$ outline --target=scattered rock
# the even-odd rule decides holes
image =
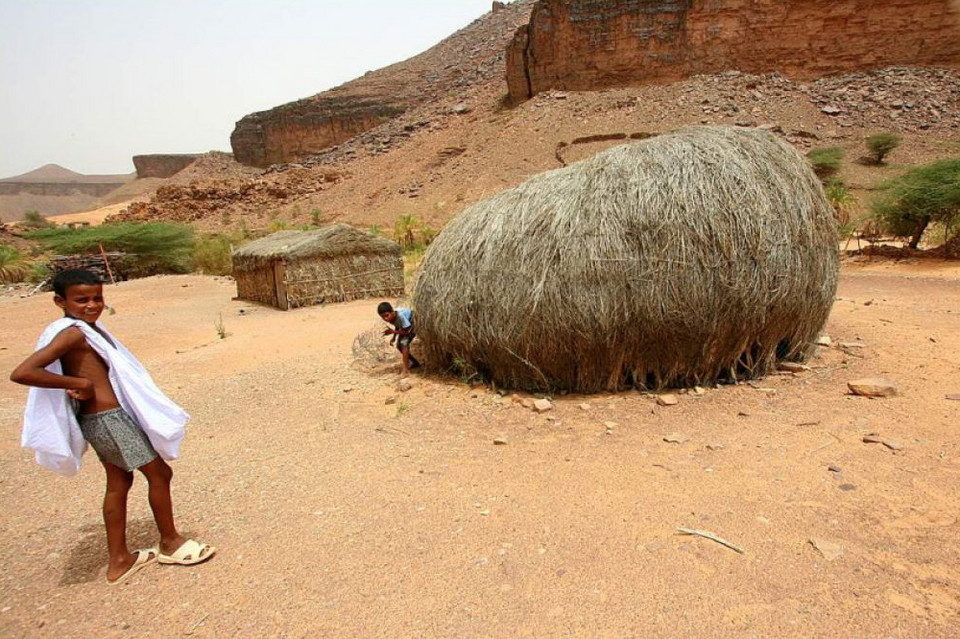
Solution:
[[[856,490],[856,485],[855,485],[851,483],[843,483],[838,486],[839,489],[843,491],[851,491]]]
[[[389,396],[391,397],[387,397],[385,401],[385,405],[392,405],[397,403],[398,398],[395,396]]]
[[[834,465],[828,465],[827,470],[834,473],[838,473],[838,474],[842,472],[842,468],[838,466]]]
[[[672,394],[663,394],[657,396],[657,404],[661,406],[670,406],[677,405],[679,402],[678,398]]]
[[[950,400],[956,401],[960,401],[960,393],[956,393],[952,394],[949,394],[945,395],[945,399]]]
[[[590,408],[590,405],[587,403],[581,403],[577,406],[582,410],[587,412]]]
[[[465,103],[459,103],[453,107],[452,106],[451,112],[455,114],[464,114],[468,113],[472,111],[471,107]]]
[[[828,347],[831,345],[832,341],[830,337],[826,335],[822,335],[817,338],[816,343],[817,345],[822,346]]]
[[[706,392],[704,388],[699,386],[695,386],[693,390],[694,394],[698,396],[702,396]]]
[[[821,111],[826,114],[831,116],[840,114],[842,112],[841,109],[831,105],[821,107]]]
[[[675,432],[665,436],[663,439],[665,442],[681,444],[686,442],[689,440],[689,436],[684,433],[680,432]]]
[[[861,440],[865,443],[882,443],[883,439],[879,435],[875,433],[871,433],[864,436]]]
[[[534,410],[538,413],[543,413],[552,410],[554,407],[552,403],[547,399],[543,398],[537,400],[532,403]]]
[[[811,370],[809,366],[796,362],[782,361],[777,363],[777,370],[795,373]]]
[[[896,384],[889,379],[877,377],[878,378],[862,378],[848,382],[848,387],[853,394],[869,397],[891,397],[898,394],[898,390]]]
[[[809,542],[814,548],[820,552],[823,557],[829,561],[833,561],[843,555],[843,548],[838,544],[821,539],[810,538]]]
[[[838,345],[841,349],[858,349],[863,348],[867,345],[861,341],[845,341],[843,342],[839,342]]]
[[[645,548],[648,552],[652,553],[656,553],[660,551],[663,547],[662,543],[658,541],[654,541],[646,544]]]
[[[507,444],[507,440],[502,437],[498,437],[493,439],[493,444],[496,445],[505,445]]]
[[[398,390],[402,392],[406,392],[413,388],[414,384],[410,379],[406,378],[402,378],[398,383]]]
[[[720,450],[724,449],[724,445],[717,443],[709,443],[706,445],[706,449],[712,451]]]
[[[884,439],[881,443],[888,448],[895,451],[899,451],[903,449],[903,444],[899,440],[893,439]]]
[[[532,409],[534,406],[534,402],[532,399],[528,398],[522,398],[520,401],[521,406],[528,409]]]

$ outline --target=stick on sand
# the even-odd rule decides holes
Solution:
[[[745,551],[741,548],[726,540],[708,531],[678,527],[677,531],[683,534],[700,536],[709,539],[727,547],[743,555]]]

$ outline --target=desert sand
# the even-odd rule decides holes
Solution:
[[[454,379],[415,376],[412,390],[399,392],[397,361],[371,369],[355,365],[350,349],[354,336],[375,324],[375,300],[284,312],[233,300],[232,280],[198,276],[157,277],[106,287],[116,313],[102,320],[139,355],[164,390],[192,414],[181,460],[174,463],[174,499],[182,531],[220,548],[213,561],[191,568],[151,566],[117,589],[104,583],[105,541],[100,515],[102,471],[90,452],[78,477],[64,479],[40,468],[17,443],[26,390],[5,380],[9,371],[30,352],[41,327],[58,316],[49,295],[0,298],[0,553],[0,634],[4,637],[356,637],[655,636],[956,637],[960,631],[960,402],[947,397],[960,392],[960,267],[926,260],[916,264],[844,264],[836,303],[824,332],[834,341],[809,362],[811,370],[678,395],[678,405],[659,406],[655,395],[632,392],[555,398],[555,409],[540,415],[484,386],[472,388]],[[130,494],[129,527],[132,548],[153,545],[155,533],[141,477]],[[896,398],[871,399],[849,395],[847,381],[872,376],[890,377],[900,388]],[[678,526],[709,531],[744,549],[743,555],[703,537],[679,535]],[[228,336],[220,340],[215,327],[220,316]],[[873,432],[887,444],[862,441]]]

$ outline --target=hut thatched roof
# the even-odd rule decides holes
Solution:
[[[766,131],[731,127],[695,127],[616,148],[570,166],[543,174],[464,211],[447,225],[427,251],[416,288],[417,329],[430,365],[441,367],[450,362],[472,366],[502,386],[550,390],[559,388],[589,392],[631,386],[651,388],[712,382],[719,379],[763,375],[780,359],[805,359],[827,317],[836,290],[838,259],[836,223],[818,179],[798,151]]]
[[[377,236],[345,224],[336,224],[313,231],[298,231],[292,230],[280,231],[249,243],[234,251],[233,256],[235,262],[253,261],[258,262],[276,259],[293,260],[314,257],[323,257],[328,258],[355,255],[376,255],[381,254],[400,255],[401,249],[397,243],[389,239]]]

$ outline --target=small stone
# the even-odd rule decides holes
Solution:
[[[646,544],[645,548],[648,552],[652,553],[656,553],[660,551],[663,547],[662,542],[654,541]]]
[[[672,394],[663,394],[657,396],[657,404],[661,406],[670,406],[677,405],[679,402],[678,398]]]
[[[493,444],[496,445],[505,445],[508,443],[506,439],[502,437],[498,437],[493,439]]]
[[[833,561],[843,555],[843,548],[838,544],[821,539],[814,539],[812,538],[808,540],[810,544],[823,555],[823,557],[829,561]]]
[[[522,402],[524,398],[519,395],[515,394],[513,394],[509,396],[511,401],[514,403],[522,403]]]
[[[524,398],[520,400],[520,404],[525,408],[529,409],[533,408],[534,404],[533,400],[529,398]]]
[[[895,451],[899,451],[903,449],[903,444],[899,440],[891,439],[884,439],[881,443],[888,448]]]
[[[385,405],[392,405],[397,403],[397,399],[399,399],[395,396],[390,396],[385,399]]]
[[[841,109],[832,105],[828,105],[821,108],[822,112],[828,115],[837,115],[841,113]]]
[[[491,513],[491,511],[489,510],[482,510],[478,513],[482,516],[489,516]]]
[[[587,403],[579,403],[578,408],[584,411],[588,411],[590,409],[590,405]]]
[[[865,443],[881,443],[884,441],[877,434],[873,433],[864,436],[861,440]]]
[[[809,366],[796,362],[782,361],[777,363],[777,370],[795,373],[811,370]]]
[[[602,423],[607,430],[612,430],[617,426],[616,422],[609,421],[606,421]]]
[[[689,440],[689,436],[684,433],[680,432],[675,432],[665,436],[663,439],[665,442],[672,443],[682,444]]]
[[[834,465],[828,465],[827,470],[834,473],[838,473],[838,474],[842,472],[842,468],[838,466]]]
[[[954,394],[949,394],[945,395],[945,399],[950,400],[956,401],[960,401],[960,393],[952,393]]]
[[[850,483],[843,483],[838,486],[839,489],[843,491],[851,491],[856,490],[856,486],[854,484]]]
[[[345,393],[349,393],[356,389],[352,386],[346,386],[342,388],[342,392]]]
[[[846,341],[844,342],[839,342],[838,346],[843,349],[858,349],[863,348],[867,345],[861,341]]]
[[[552,403],[547,399],[543,398],[537,400],[533,402],[533,409],[538,413],[543,413],[552,410],[554,407]]]
[[[404,378],[399,381],[398,386],[398,391],[404,392],[408,391],[413,388],[414,385],[412,381],[406,378]]]
[[[702,396],[706,392],[704,388],[699,386],[695,386],[693,390],[694,394],[698,396]]]
[[[877,377],[878,378],[862,378],[848,382],[848,387],[853,394],[868,397],[890,397],[898,395],[897,385],[889,379]]]
[[[706,449],[711,451],[715,451],[724,449],[723,445],[719,443],[709,443],[706,445]]]
[[[830,337],[826,335],[822,335],[817,338],[816,343],[817,345],[822,346],[828,347],[831,345],[832,341]]]

